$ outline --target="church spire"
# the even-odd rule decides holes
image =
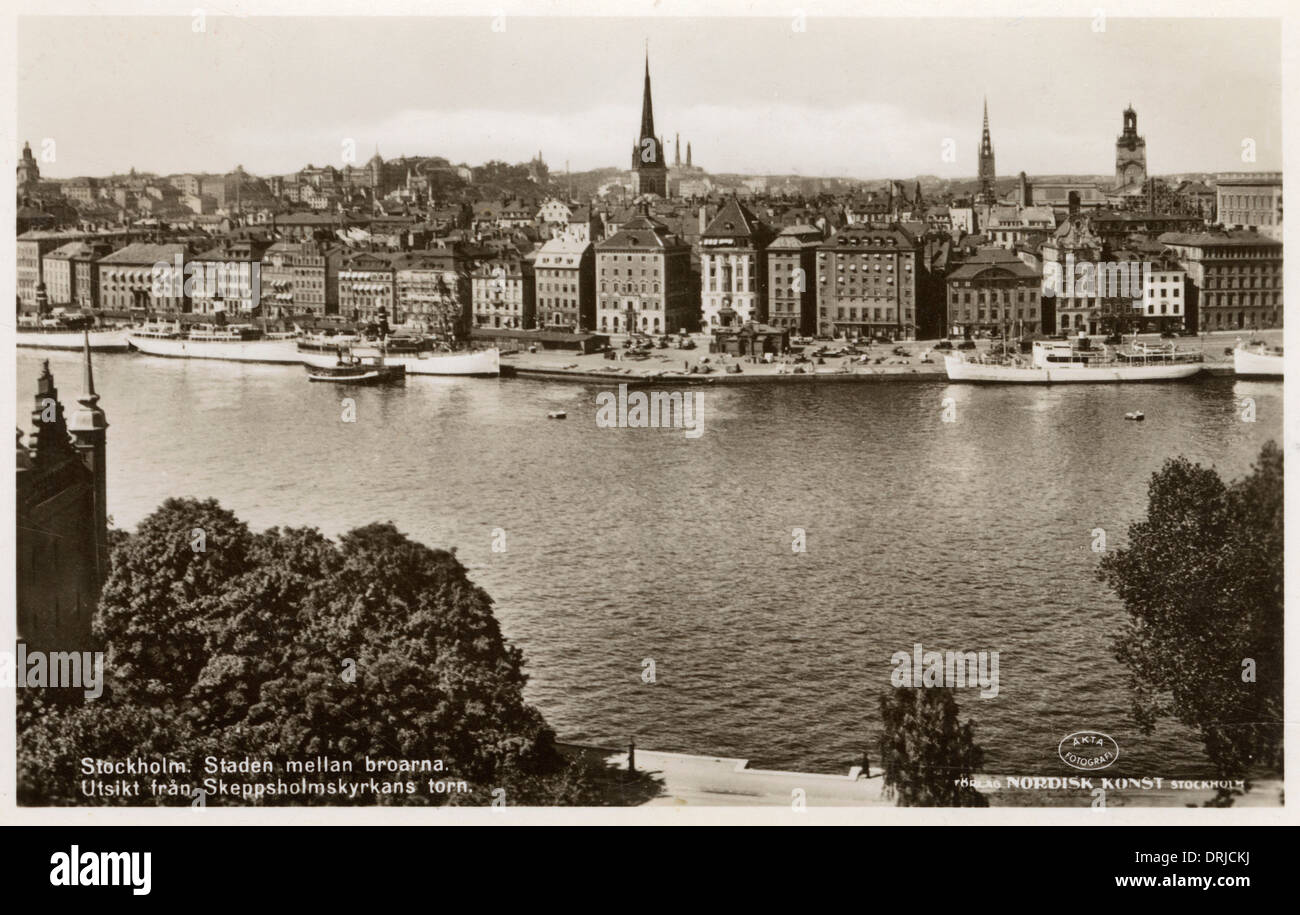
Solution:
[[[645,65],[643,100],[643,105],[641,118],[640,139],[655,138],[651,92],[651,83],[648,58],[648,48],[647,46]]]

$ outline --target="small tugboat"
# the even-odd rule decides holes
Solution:
[[[337,349],[336,361],[333,366],[318,358],[304,364],[306,369],[309,381],[359,385],[401,384],[405,382],[406,370],[404,365],[391,365],[385,363],[385,341],[388,329],[386,309],[381,305],[377,315],[380,328],[380,338],[377,354],[355,355],[341,345]]]
[[[1144,421],[1145,417],[1143,411],[1133,411],[1125,414],[1124,419],[1134,421]]]
[[[563,419],[567,418],[567,412],[562,410],[554,411],[548,412],[547,417],[549,419]]]

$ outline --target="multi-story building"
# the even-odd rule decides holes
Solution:
[[[1135,301],[1141,299],[1141,294],[1110,280],[1109,275],[1101,276],[1098,266],[1106,262],[1107,249],[1100,235],[1095,231],[1089,216],[1075,215],[1066,219],[1041,249],[1044,277],[1044,294],[1050,294],[1057,332],[1095,334],[1117,329],[1135,315]]]
[[[1144,262],[1144,287],[1137,329],[1144,331],[1176,331],[1186,326],[1185,304],[1186,300],[1187,273],[1175,259],[1168,257],[1161,257]]]
[[[1243,230],[1226,231],[1218,230],[1192,234],[1166,233],[1158,239],[1186,271],[1188,284],[1186,312],[1189,316],[1189,329],[1204,331],[1280,327],[1283,323],[1283,243],[1258,232]]]
[[[910,234],[901,228],[871,228],[852,224],[841,229],[819,247],[817,254],[817,287],[818,331],[823,334],[866,337],[913,338],[915,333],[920,245]]]
[[[1278,241],[1282,241],[1283,207],[1282,173],[1278,172],[1236,173],[1219,177],[1216,187],[1217,221],[1228,229],[1257,229],[1260,233]]]
[[[521,257],[506,257],[482,262],[471,278],[471,306],[474,326],[522,329],[532,329],[535,325],[535,282],[533,263]]]
[[[174,316],[192,311],[191,301],[184,288],[184,270],[188,255],[185,245],[174,243],[156,244],[136,242],[100,259],[97,264],[101,308],[110,313],[125,315],[131,312],[143,312],[149,315]]]
[[[401,323],[404,317],[396,312],[395,273],[390,257],[363,251],[345,257],[337,274],[339,313],[352,321],[376,321],[379,308],[383,307],[392,323]]]
[[[49,303],[53,306],[71,306],[83,309],[93,309],[98,307],[98,292],[96,271],[94,267],[96,261],[112,251],[111,245],[101,242],[74,241],[63,245],[44,256],[43,274]]]
[[[467,333],[469,327],[470,277],[463,269],[458,269],[453,258],[429,252],[416,252],[393,257],[396,286],[396,309],[407,321],[420,327],[423,331],[435,333],[445,337],[457,337]]]
[[[980,333],[1029,334],[1042,332],[1042,312],[1041,308],[1042,278],[1041,273],[999,248],[985,248],[947,273],[947,334],[970,337]]]
[[[534,263],[537,324],[542,327],[581,330],[592,330],[596,323],[595,258],[595,247],[588,241],[563,236],[549,240],[538,252]]]
[[[700,318],[691,275],[690,246],[669,232],[666,224],[643,213],[622,223],[619,231],[596,245],[597,293],[597,331],[613,333],[636,331],[655,334],[672,333],[696,327]]]
[[[817,325],[816,290],[817,251],[824,238],[820,231],[809,225],[796,225],[785,228],[767,247],[768,291],[767,324],[799,334],[815,334]]]
[[[16,274],[17,296],[20,307],[28,309],[35,308],[37,286],[44,281],[45,256],[65,244],[79,240],[84,236],[49,230],[31,230],[18,236],[16,240]]]
[[[339,314],[338,274],[346,252],[342,246],[319,241],[280,241],[270,246],[262,255],[261,294],[264,313],[273,316],[303,315],[320,317]]]
[[[267,242],[244,239],[228,240],[191,258],[191,307],[194,314],[212,315],[220,312],[230,315],[249,315],[262,301],[261,278],[262,257],[269,246]]]
[[[766,248],[772,237],[772,231],[734,197],[725,203],[700,237],[700,254],[702,329],[709,333],[716,327],[753,322],[767,323],[767,265]]]

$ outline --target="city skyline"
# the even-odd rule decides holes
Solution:
[[[923,175],[957,179],[975,176],[984,97],[1000,174],[1108,174],[1124,107],[1135,107],[1152,174],[1281,169],[1280,27],[1269,20],[1111,20],[1096,34],[1090,20],[922,20],[876,19],[809,20],[804,33],[782,19],[551,19],[511,17],[497,33],[489,16],[470,19],[208,19],[198,34],[189,18],[20,18],[18,136],[39,154],[46,137],[56,141],[56,161],[41,163],[43,177],[64,178],[125,172],[225,172],[239,165],[256,175],[286,174],[309,164],[343,166],[343,140],[353,140],[356,165],[372,156],[443,156],[454,162],[525,161],[541,150],[553,171],[622,168],[639,123],[643,55],[648,42],[658,131],[671,152],[675,135],[693,144],[695,164],[710,172],[858,178]],[[1025,75],[1040,71],[1067,88],[1068,105],[1022,104]],[[103,73],[101,98],[85,103],[86,68]],[[1187,71],[1178,63],[1211,40],[1219,51]],[[1242,140],[1255,140],[1256,162],[1241,161]],[[743,40],[709,41],[719,28]],[[1013,41],[1016,54],[988,57]]]

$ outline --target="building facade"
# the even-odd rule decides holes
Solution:
[[[817,251],[823,240],[821,232],[809,225],[796,225],[783,230],[767,247],[768,281],[768,296],[767,323],[773,327],[786,329],[795,334],[814,335],[817,331],[816,285]]]
[[[690,262],[691,247],[669,232],[665,224],[643,213],[626,221],[615,234],[597,244],[597,331],[604,333],[644,332],[652,334],[675,333],[683,329],[694,329],[699,321],[698,303],[693,290]]]
[[[262,255],[261,295],[264,314],[276,317],[294,315],[320,317],[339,314],[338,275],[346,250],[341,246],[315,241],[298,242],[282,241],[270,246]]]
[[[1281,327],[1283,323],[1283,244],[1258,232],[1221,230],[1192,234],[1168,233],[1160,236],[1160,241],[1187,273],[1188,286],[1186,311],[1194,313],[1196,325],[1190,329],[1208,331]]]
[[[483,262],[473,274],[471,282],[471,306],[474,326],[519,329],[533,329],[536,321],[534,276],[532,263],[520,257],[506,257]]]
[[[767,323],[767,246],[772,236],[771,230],[734,197],[725,203],[700,237],[700,256],[702,329],[710,333],[714,328],[754,322]]]
[[[1040,333],[1042,329],[1042,313],[1041,309],[1042,275],[1016,258],[981,259],[977,257],[959,265],[947,274],[947,333],[954,336],[972,337],[978,334],[1000,333],[1005,336]]]
[[[1228,229],[1257,229],[1260,233],[1281,242],[1283,229],[1283,197],[1282,176],[1280,172],[1267,173],[1241,173],[1220,177],[1216,185],[1216,210],[1218,222]]]
[[[914,338],[916,324],[919,248],[917,241],[901,228],[870,228],[854,225],[844,227],[819,247],[817,254],[817,304],[819,333],[853,338],[882,336],[894,339]]]
[[[106,312],[123,315],[133,312],[172,317],[192,311],[191,300],[184,287],[184,271],[189,255],[185,246],[177,243],[162,244],[134,243],[98,260],[97,265],[101,307]]]
[[[537,322],[539,327],[588,331],[596,326],[595,248],[590,242],[564,236],[551,239],[539,250],[535,262],[535,286]]]

